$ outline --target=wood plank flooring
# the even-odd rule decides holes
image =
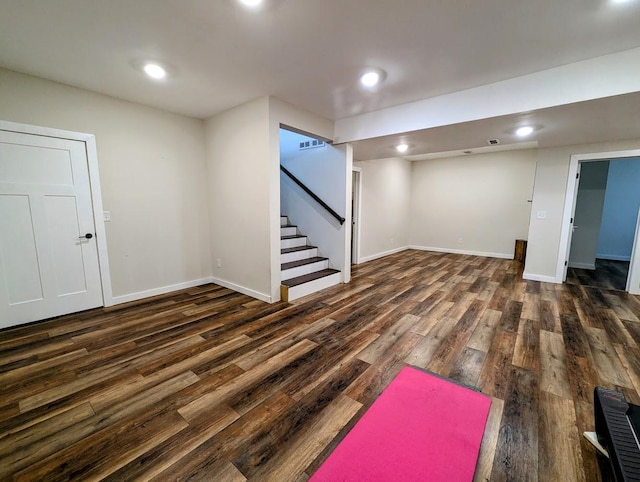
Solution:
[[[595,264],[595,270],[572,268],[568,268],[567,279],[567,283],[600,288],[609,289],[624,290],[626,286],[630,262],[628,261],[620,261],[600,259],[596,259]]]
[[[268,305],[213,284],[109,309],[94,310],[0,332],[0,480],[32,481],[79,480],[125,480],[306,481],[403,366],[410,363],[478,387],[494,399],[476,473],[476,481],[595,481],[600,479],[595,453],[580,434],[593,428],[592,391],[596,384],[623,391],[629,401],[640,404],[640,299],[623,292],[574,284],[556,285],[522,280],[520,264],[507,260],[415,251],[407,251],[354,267],[352,282],[291,303]]]

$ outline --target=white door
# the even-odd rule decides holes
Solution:
[[[576,207],[580,177],[581,163],[579,162],[577,166],[577,172],[574,189],[573,198],[572,211],[570,221],[570,226],[568,238],[567,249],[565,256],[565,261],[562,281],[565,282],[567,277],[568,266],[570,254],[573,232],[577,228],[574,224]]]
[[[640,210],[639,210],[637,219],[635,237],[631,257],[628,277],[626,289],[630,294],[640,295],[640,218]]]
[[[96,307],[103,304],[85,142],[4,131],[0,131],[0,327],[5,327]]]

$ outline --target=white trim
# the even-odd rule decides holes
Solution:
[[[363,263],[384,257],[401,252],[412,248],[408,246],[403,246],[405,247],[395,248],[395,249],[360,258],[358,263]]]
[[[130,294],[113,297],[113,304],[115,305],[129,302],[160,295],[207,284],[215,282],[211,277],[204,278],[176,284],[133,293]]]
[[[450,248],[432,247],[410,245],[408,249],[412,249],[424,251],[429,251],[456,254],[469,255],[485,257],[505,259],[514,259],[514,253],[498,253],[475,251],[454,249]]]
[[[73,140],[84,142],[86,151],[95,227],[96,231],[96,241],[103,302],[104,306],[110,306],[114,304],[108,258],[106,233],[103,216],[103,210],[95,135],[46,127],[18,123],[0,120],[0,130],[49,137]]]
[[[523,274],[523,278],[524,280],[528,280],[544,282],[550,283],[559,284],[555,277],[549,276],[540,275],[536,274],[528,273],[525,271]]]
[[[610,260],[619,261],[629,261],[631,260],[631,256],[618,255],[610,254],[597,254],[596,257],[598,259]]]
[[[640,149],[627,150],[589,153],[571,155],[564,206],[564,211],[562,221],[560,242],[558,247],[556,273],[554,282],[559,283],[563,283],[563,277],[565,262],[568,258],[569,250],[569,231],[571,227],[570,219],[573,213],[576,188],[576,177],[579,163],[583,161],[590,161],[607,160],[623,158],[640,157]]]
[[[570,262],[569,261],[568,266],[572,268],[583,269],[595,270],[595,263],[586,263],[574,262]]]
[[[253,290],[233,283],[228,281],[213,277],[207,282],[211,282],[230,289],[235,291],[260,300],[270,303],[280,300],[273,300],[272,296],[262,293]]]
[[[287,288],[287,298],[289,302],[296,300],[303,297],[337,285],[341,283],[343,278],[341,273],[339,272],[295,286]]]

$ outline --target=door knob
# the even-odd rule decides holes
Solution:
[[[92,233],[88,233],[83,236],[80,236],[79,239],[90,239],[94,236],[93,235]]]

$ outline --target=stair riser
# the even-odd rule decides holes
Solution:
[[[287,280],[295,277],[304,275],[325,269],[329,267],[328,260],[317,261],[317,262],[293,268],[282,270],[281,275],[281,280]]]
[[[280,219],[281,226],[286,226],[288,223],[288,218],[285,216],[281,216]]]
[[[307,237],[299,237],[301,238],[285,239],[281,239],[281,249],[296,247],[303,246],[307,245]]]
[[[287,300],[292,301],[297,299],[338,284],[342,281],[340,272],[315,280],[293,287],[287,288]]]
[[[305,259],[318,256],[318,248],[312,248],[306,250],[298,251],[290,253],[282,254],[280,260],[281,264],[284,263]]]
[[[297,232],[297,228],[295,227],[281,227],[281,236],[289,236],[298,234]]]

